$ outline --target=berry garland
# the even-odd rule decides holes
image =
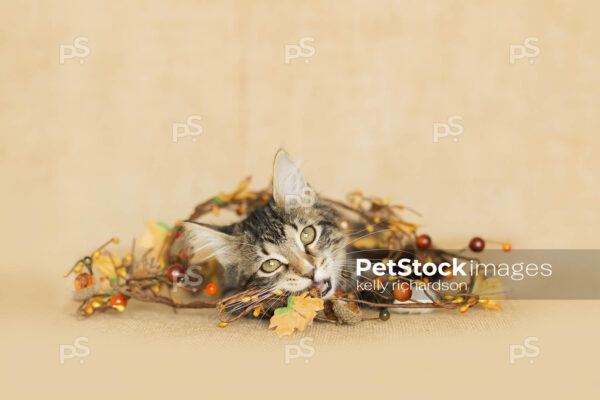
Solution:
[[[333,297],[324,302],[317,287],[297,296],[277,290],[250,289],[219,300],[211,299],[219,290],[216,260],[210,260],[199,266],[190,265],[192,256],[185,245],[183,226],[179,220],[172,228],[161,222],[148,222],[149,229],[137,246],[143,250],[141,256],[134,239],[130,252],[120,257],[106,248],[112,243],[119,244],[119,238],[113,238],[77,261],[65,275],[76,274],[74,299],[80,302],[76,313],[83,318],[108,310],[124,311],[129,300],[163,304],[174,308],[216,308],[220,317],[219,326],[223,327],[244,316],[251,314],[255,317],[268,316],[279,334],[288,334],[311,323],[313,319],[326,322],[351,324],[373,319],[385,321],[391,317],[388,309],[397,308],[411,309],[426,308],[458,309],[463,313],[477,305],[494,309],[501,309],[497,301],[482,296],[482,289],[489,295],[502,297],[503,291],[500,284],[489,279],[485,283],[481,276],[471,276],[466,289],[460,292],[444,292],[430,289],[438,295],[434,297],[424,291],[430,302],[413,300],[410,285],[394,284],[392,291],[381,293],[386,281],[393,282],[399,280],[422,286],[428,282],[428,278],[416,279],[399,276],[392,276],[372,278],[361,277],[361,282],[372,281],[372,290],[365,297],[365,291],[356,289],[348,292],[336,291]],[[417,213],[400,205],[393,205],[386,199],[363,195],[360,190],[348,194],[346,201],[323,199],[343,213],[337,225],[348,234],[353,251],[376,249],[386,255],[379,260],[385,264],[389,260],[397,261],[408,247],[418,259],[443,261],[451,257],[469,260],[461,254],[466,248],[455,254],[436,248],[427,234],[417,234],[418,226],[401,218],[399,213],[406,210]],[[195,220],[210,213],[218,216],[224,209],[243,216],[263,206],[271,196],[270,188],[260,191],[249,191],[250,177],[242,181],[232,193],[221,193],[197,205],[188,219]],[[201,299],[185,302],[173,297],[173,287],[182,288]],[[483,251],[486,245],[483,239],[474,237],[467,248],[476,253]],[[377,317],[364,318],[360,305],[381,309]],[[193,281],[190,273],[191,267],[201,267],[203,273]],[[511,251],[511,245],[506,242],[500,244],[504,251]],[[344,278],[350,278],[351,273],[343,271]]]

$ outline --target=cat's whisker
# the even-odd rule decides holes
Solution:
[[[275,306],[276,304],[274,301],[267,309],[263,311],[263,313],[260,317],[261,322],[262,320],[265,316],[269,315]]]

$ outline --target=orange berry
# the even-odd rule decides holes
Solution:
[[[247,208],[244,206],[240,206],[236,211],[237,214],[240,215],[245,214],[247,212]]]
[[[512,247],[510,243],[508,242],[504,242],[502,245],[502,250],[506,252],[507,252],[511,251]]]
[[[121,294],[118,294],[111,297],[111,306],[115,307],[116,306],[120,306],[125,307],[127,304],[127,300],[125,296]]]
[[[398,282],[395,286],[394,284],[393,294],[394,298],[399,301],[405,301],[409,300],[412,296],[412,291],[408,282]]]
[[[454,278],[453,271],[452,267],[447,267],[443,269],[443,272],[448,275],[445,275],[445,278],[450,279]]]
[[[208,284],[206,287],[206,292],[210,295],[214,295],[216,293],[217,289],[216,285],[212,284]]]

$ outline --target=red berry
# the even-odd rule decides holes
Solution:
[[[469,244],[469,248],[474,252],[480,252],[484,249],[485,245],[485,241],[478,237],[476,237],[471,240]]]
[[[172,282],[177,282],[182,281],[185,275],[185,271],[181,265],[182,264],[175,264],[171,266],[170,266],[167,271],[167,275],[168,279]]]
[[[121,306],[125,307],[127,303],[127,300],[125,296],[121,294],[117,294],[112,296],[110,302],[112,307],[113,306]]]
[[[422,234],[417,237],[417,244],[419,248],[425,249],[429,248],[431,245],[431,239],[428,235],[424,234]]]
[[[208,284],[206,287],[206,292],[210,295],[214,295],[216,293],[217,289],[216,285],[212,284]]]

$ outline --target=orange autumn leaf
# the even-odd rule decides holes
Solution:
[[[269,329],[274,328],[278,336],[290,335],[295,330],[303,331],[307,326],[311,324],[318,311],[324,309],[323,300],[319,298],[313,298],[308,296],[308,291],[296,296],[289,296],[287,300],[287,306],[276,309],[270,320]]]

